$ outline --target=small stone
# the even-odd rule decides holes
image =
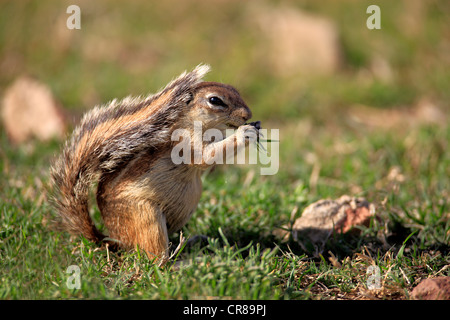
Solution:
[[[339,233],[358,232],[358,230],[353,227],[363,225],[368,225],[370,219],[374,213],[373,206],[366,200],[362,198],[356,198],[345,195],[336,200],[320,200],[308,206],[303,212],[300,218],[296,220],[293,226],[292,233],[295,240],[301,242],[305,240],[314,244],[324,244],[333,232]]]
[[[33,138],[44,141],[54,138],[62,138],[64,134],[66,126],[62,112],[51,91],[46,85],[36,80],[29,77],[21,77],[14,82],[10,87],[6,89],[1,106],[1,118],[9,138],[14,143],[20,144]]]
[[[431,279],[427,279],[423,280],[412,290],[411,294],[411,298],[415,300],[450,300],[450,277],[439,277]]]
[[[258,48],[259,52],[263,52],[268,65],[278,74],[283,75],[289,75],[300,73],[305,76],[312,75],[329,75],[336,71],[339,67],[341,63],[341,55],[339,36],[339,32],[336,24],[331,20],[323,16],[314,15],[290,6],[284,6],[270,7],[258,4],[249,14],[259,27],[261,32],[261,42],[267,46],[262,49]]]

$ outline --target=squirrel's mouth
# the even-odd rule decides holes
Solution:
[[[230,123],[228,123],[225,125],[229,128],[234,129],[238,129],[238,126],[235,125]]]

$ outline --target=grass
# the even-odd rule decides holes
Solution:
[[[202,62],[209,62],[214,68],[208,79],[235,83],[254,110],[254,120],[261,120],[263,128],[280,129],[280,170],[275,176],[259,176],[259,167],[227,165],[205,174],[203,194],[197,211],[182,231],[186,237],[207,236],[206,242],[184,248],[175,260],[159,268],[141,252],[114,252],[51,229],[52,210],[48,204],[47,189],[50,160],[60,149],[62,141],[40,142],[34,141],[18,146],[11,145],[2,127],[0,133],[0,299],[274,299],[278,300],[383,299],[409,299],[411,290],[423,279],[450,275],[450,212],[449,207],[450,165],[448,113],[449,61],[439,53],[448,27],[444,13],[448,5],[444,0],[427,5],[421,20],[423,28],[409,33],[397,27],[408,17],[394,19],[407,9],[381,2],[383,21],[382,32],[368,34],[365,26],[365,3],[334,4],[333,0],[321,5],[309,0],[303,4],[308,10],[331,17],[341,29],[345,66],[334,75],[301,79],[297,76],[277,77],[264,66],[264,61],[249,58],[254,41],[248,25],[238,3],[231,1],[213,8],[185,3],[176,10],[168,10],[170,3],[141,3],[139,8],[119,2],[85,7],[82,32],[67,35],[55,33],[58,21],[64,21],[66,4],[42,1],[38,3],[5,2],[0,5],[0,55],[5,63],[0,65],[0,92],[21,73],[32,73],[48,84],[74,120],[88,108],[116,97],[155,91],[179,72]],[[305,207],[319,199],[339,197],[344,194],[363,196],[375,205],[376,215],[367,227],[360,227],[360,235],[333,235],[322,250],[306,251],[290,237],[284,240],[278,235],[289,228]],[[393,117],[381,118],[383,126],[354,120],[354,112],[362,104],[403,117],[410,114],[422,96],[431,99],[442,113],[441,121],[429,122],[416,114],[409,123]],[[382,54],[395,74],[389,82],[371,77],[365,78],[374,55]],[[72,265],[80,267],[81,289],[69,289],[67,268]],[[369,266],[379,267],[381,288],[372,291],[367,287]],[[89,52],[87,44],[103,40],[112,50]],[[178,244],[179,233],[169,236],[174,245]],[[162,21],[157,12],[167,12],[167,20]],[[98,209],[93,205],[92,210],[98,224]],[[146,47],[141,39],[151,39],[151,45]],[[46,38],[46,34],[58,35],[57,40]]]
[[[438,162],[438,167],[431,167],[437,176],[409,170],[404,173],[406,180],[413,179],[418,183],[385,181],[372,172],[381,158],[366,157],[358,174],[353,172],[353,166],[346,163],[338,164],[335,156],[328,165],[341,168],[334,178],[342,183],[335,185],[320,179],[313,192],[309,184],[286,175],[248,179],[250,169],[231,167],[211,173],[205,178],[205,190],[197,212],[182,232],[187,236],[206,235],[209,243],[183,250],[176,260],[163,267],[157,267],[141,252],[110,252],[105,248],[100,248],[82,239],[71,238],[66,234],[52,231],[48,224],[51,217],[45,191],[46,167],[52,147],[37,148],[25,157],[23,149],[5,147],[2,168],[6,178],[2,185],[1,212],[2,216],[1,239],[1,286],[0,297],[11,299],[101,298],[164,299],[207,299],[214,298],[251,299],[408,299],[410,291],[421,279],[449,274],[449,236],[448,201],[444,199],[447,185],[439,177],[439,172],[446,169],[444,160]],[[274,235],[274,231],[292,222],[291,213],[297,208],[296,218],[306,205],[321,197],[329,197],[346,192],[354,185],[373,180],[373,186],[363,193],[377,205],[377,216],[360,236],[336,235],[326,246],[321,255],[315,257],[313,252],[305,252],[291,239],[284,243]],[[82,285],[80,290],[69,290],[65,284],[69,276],[65,271],[72,264],[81,268]],[[371,264],[380,267],[382,288],[378,290],[367,290],[367,269]],[[406,153],[398,148],[386,151],[387,167],[409,163]],[[445,135],[437,129],[432,139],[448,139],[448,130]],[[420,129],[425,137],[433,129]],[[178,243],[178,234],[170,237],[174,244]],[[375,145],[375,141],[364,145],[370,149]]]

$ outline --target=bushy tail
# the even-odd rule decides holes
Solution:
[[[93,183],[97,179],[98,163],[92,156],[89,156],[89,150],[80,150],[72,145],[75,139],[73,138],[66,145],[62,154],[54,164],[51,170],[52,186],[52,190],[51,203],[55,208],[59,216],[58,225],[67,231],[75,235],[82,235],[89,240],[98,243],[105,237],[95,226],[89,213],[89,191]]]

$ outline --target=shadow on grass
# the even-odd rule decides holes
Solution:
[[[363,230],[358,234],[340,234],[336,233],[330,234],[326,231],[318,229],[307,231],[312,232],[327,240],[321,243],[313,243],[306,238],[302,238],[295,242],[291,234],[288,240],[280,241],[279,237],[269,233],[259,232],[248,230],[228,228],[224,228],[223,233],[229,243],[238,248],[243,248],[251,243],[254,245],[258,244],[262,250],[267,249],[273,249],[277,247],[283,252],[289,252],[299,256],[303,256],[313,261],[320,261],[331,257],[342,260],[348,257],[352,257],[356,254],[364,251],[375,257],[384,256],[388,251],[395,255],[401,251],[407,253],[414,253],[414,255],[419,255],[424,252],[439,252],[445,256],[450,255],[450,245],[439,241],[424,245],[417,232],[412,229],[399,224],[394,224],[389,230],[389,235],[384,235],[379,233],[375,234],[371,231]],[[196,235],[191,237],[185,249],[185,253],[207,250],[208,242],[208,238],[218,238],[221,244],[225,247],[226,243],[218,233],[211,232],[209,235]],[[177,240],[173,237],[175,244]],[[245,258],[245,251],[243,255]]]

